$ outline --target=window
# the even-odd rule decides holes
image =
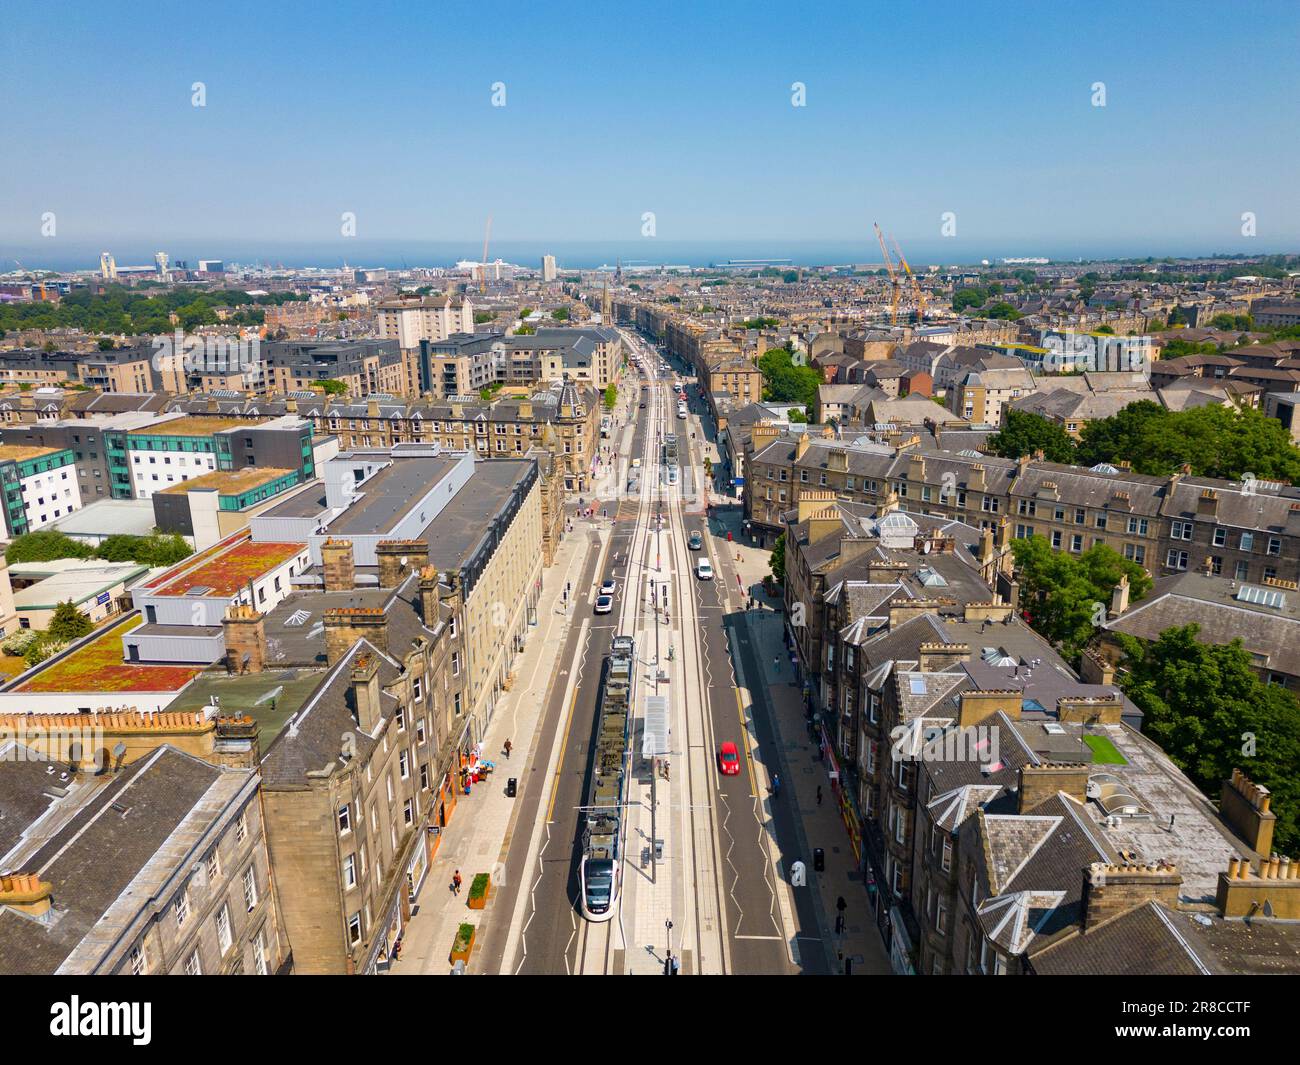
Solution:
[[[1172,524],[1171,534],[1171,538],[1176,539],[1191,540],[1193,536],[1193,523],[1189,522],[1174,521]]]
[[[269,969],[266,958],[265,932],[260,929],[252,944],[253,948],[255,969],[256,973],[264,976],[269,974]]]
[[[342,869],[345,889],[350,890],[356,887],[357,881],[356,858],[356,854],[350,854],[344,857]]]
[[[1227,537],[1226,529],[1220,527],[1216,527],[1213,532],[1213,542],[1214,546],[1225,546]]]
[[[355,945],[361,941],[362,935],[362,924],[360,912],[354,912],[348,919],[348,940],[350,945]]]
[[[242,811],[236,824],[236,836],[237,842],[242,843],[247,839],[247,811]]]
[[[403,812],[404,814],[404,824],[408,826],[412,825],[414,818],[414,805],[413,800],[407,799],[404,804]]]
[[[1171,550],[1167,552],[1166,566],[1171,569],[1186,570],[1188,563],[1188,553],[1184,551]]]
[[[215,923],[220,953],[224,955],[230,948],[233,942],[231,931],[229,910],[228,905],[223,904],[216,914]]]
[[[1071,536],[1071,543],[1070,550],[1074,553],[1080,553],[1083,548],[1083,536],[1076,534]]]
[[[207,857],[205,865],[207,877],[210,883],[216,883],[220,877],[220,862],[216,849]]]
[[[1254,533],[1242,532],[1240,539],[1240,550],[1245,551],[1253,551],[1253,545]]]
[[[351,817],[350,804],[346,804],[338,808],[338,817],[339,835],[347,835],[351,830]]]
[[[195,976],[202,975],[201,965],[198,951],[196,948],[185,962],[184,971],[186,975]]]
[[[147,963],[143,952],[138,945],[130,951],[130,968],[133,975],[139,976],[147,974]]]
[[[189,917],[190,911],[188,899],[188,894],[187,889],[182,891],[175,901],[173,910],[176,924],[178,928],[183,928]]]
[[[942,848],[941,867],[946,872],[951,871],[953,851],[953,844],[950,837],[945,837],[942,843]]]
[[[255,871],[251,865],[245,870],[242,880],[243,894],[247,910],[251,912],[257,905],[259,899]]]
[[[1277,537],[1269,537],[1267,553],[1272,556],[1280,556],[1282,543],[1281,538]]]
[[[423,678],[416,676],[413,681],[413,685],[412,689],[413,699],[416,703],[423,700]]]

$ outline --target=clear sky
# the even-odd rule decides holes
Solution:
[[[1190,253],[1300,250],[1300,3],[962,2],[536,4],[333,3],[109,4],[76,0],[58,4],[8,4],[0,28],[0,136],[5,158],[0,206],[0,270],[12,267],[4,250],[135,245],[186,251],[184,241],[202,238],[212,255],[234,240],[239,248],[339,242],[342,212],[356,213],[358,239],[460,242],[477,256],[489,213],[495,242],[642,241],[642,213],[654,211],[657,241],[772,244],[845,241],[873,248],[872,220],[934,258],[944,253],[942,215],[953,211],[961,249],[998,248],[998,254]],[[57,237],[41,239],[41,214],[56,212]],[[1243,238],[1241,214],[1254,211],[1258,237]],[[206,107],[191,106],[192,83],[206,84]],[[791,106],[793,82],[806,85],[806,107]],[[494,82],[505,83],[506,107],[491,106]],[[1093,107],[1093,83],[1104,82],[1106,107]]]

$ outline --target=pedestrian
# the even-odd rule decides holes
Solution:
[[[774,656],[773,661],[773,667],[774,671],[779,671],[779,656]]]
[[[504,743],[504,753],[506,758],[509,759],[511,754],[512,744],[509,738],[507,738]],[[820,788],[819,790],[819,802],[820,800]]]
[[[822,787],[818,784],[816,791],[816,802],[819,807],[822,803]],[[508,743],[507,745],[507,755],[508,753]]]
[[[461,888],[462,880],[459,870],[457,869],[454,873],[452,880],[452,886],[453,894],[458,895]]]

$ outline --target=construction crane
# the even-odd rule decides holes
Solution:
[[[489,248],[489,243],[492,220],[492,216],[489,214],[486,225],[482,257],[480,284],[480,293],[486,292],[486,274]]]
[[[891,237],[890,239],[894,246],[898,259],[911,285],[916,305],[916,322],[919,326],[924,323],[924,317],[926,301],[924,293],[917,279],[911,270],[896,240]]]
[[[890,257],[883,232],[877,223],[872,223],[880,245],[885,266],[889,275],[891,284],[890,319],[891,325],[897,325],[897,315],[900,292],[900,283],[896,269]]]

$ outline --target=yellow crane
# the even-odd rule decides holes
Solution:
[[[895,239],[891,237],[898,259],[911,284],[916,305],[916,321],[918,325],[923,324],[926,302],[925,295]]]
[[[891,325],[897,324],[897,314],[900,291],[900,285],[896,269],[890,257],[883,232],[877,223],[872,223],[880,245],[885,266],[890,277],[891,287],[890,318]]]
[[[486,274],[488,257],[490,233],[492,222],[492,216],[489,214],[487,218],[482,256],[480,283],[480,293],[485,292],[486,288]]]

